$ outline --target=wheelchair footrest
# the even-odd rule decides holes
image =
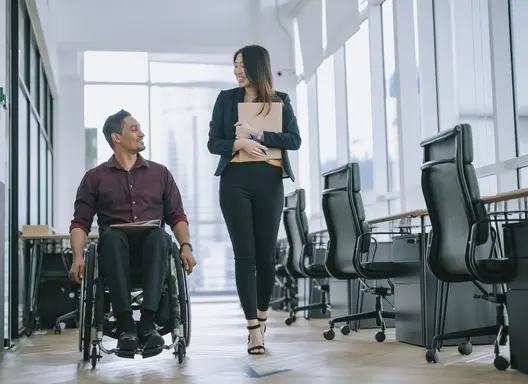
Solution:
[[[115,355],[121,358],[125,358],[134,359],[135,357],[136,351],[130,350],[116,350]]]
[[[163,348],[161,347],[154,347],[156,348],[152,348],[144,349],[141,354],[143,358],[147,358],[155,356],[159,354],[163,351]]]

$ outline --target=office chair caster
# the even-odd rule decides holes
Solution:
[[[379,343],[383,342],[386,338],[386,336],[384,332],[382,331],[380,331],[376,333],[375,337],[376,341],[380,342]]]
[[[439,361],[439,356],[438,351],[435,347],[435,349],[428,349],[426,352],[426,361],[429,363],[438,363]]]
[[[324,338],[327,340],[333,340],[335,337],[335,333],[333,329],[328,329],[330,330],[325,330],[323,333]]]
[[[347,325],[345,325],[340,328],[340,330],[341,334],[345,335],[345,336],[350,334],[351,330],[349,326]]]
[[[285,319],[285,324],[288,326],[292,325],[296,320],[296,316],[294,315],[291,316]]]
[[[462,355],[470,355],[472,352],[472,345],[470,341],[464,341],[458,345],[458,352]]]
[[[496,369],[502,371],[508,369],[510,366],[510,362],[508,358],[500,355],[496,356],[493,363]]]

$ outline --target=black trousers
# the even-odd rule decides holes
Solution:
[[[125,312],[131,312],[131,299],[132,283],[140,281],[143,292],[142,309],[147,309],[156,312],[160,302],[162,290],[169,262],[168,256],[171,245],[170,236],[161,228],[153,229],[143,235],[132,235],[128,236],[123,232],[117,229],[109,228],[102,235],[98,243],[99,265],[108,287],[114,316],[118,316]]]
[[[221,175],[219,195],[221,208],[227,227],[233,248],[235,259],[235,275],[238,294],[246,319],[257,319],[257,309],[264,312],[268,309],[275,281],[275,250],[284,201],[284,190],[282,180],[282,169],[264,162],[249,162],[245,163],[230,163]]]

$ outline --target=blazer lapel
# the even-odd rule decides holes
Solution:
[[[233,112],[234,120],[233,124],[237,123],[239,118],[238,111],[238,103],[240,103],[244,102],[244,93],[245,93],[243,88],[238,88],[235,94],[233,106]]]

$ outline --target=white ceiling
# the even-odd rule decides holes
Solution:
[[[235,47],[251,43],[258,43],[260,32],[259,16],[261,11],[277,5],[281,8],[281,15],[286,16],[297,8],[301,2],[314,0],[114,0],[91,0],[87,1],[53,0],[50,4],[53,23],[53,34],[59,50],[64,51],[107,50],[142,51],[160,53],[219,53],[232,52]]]

